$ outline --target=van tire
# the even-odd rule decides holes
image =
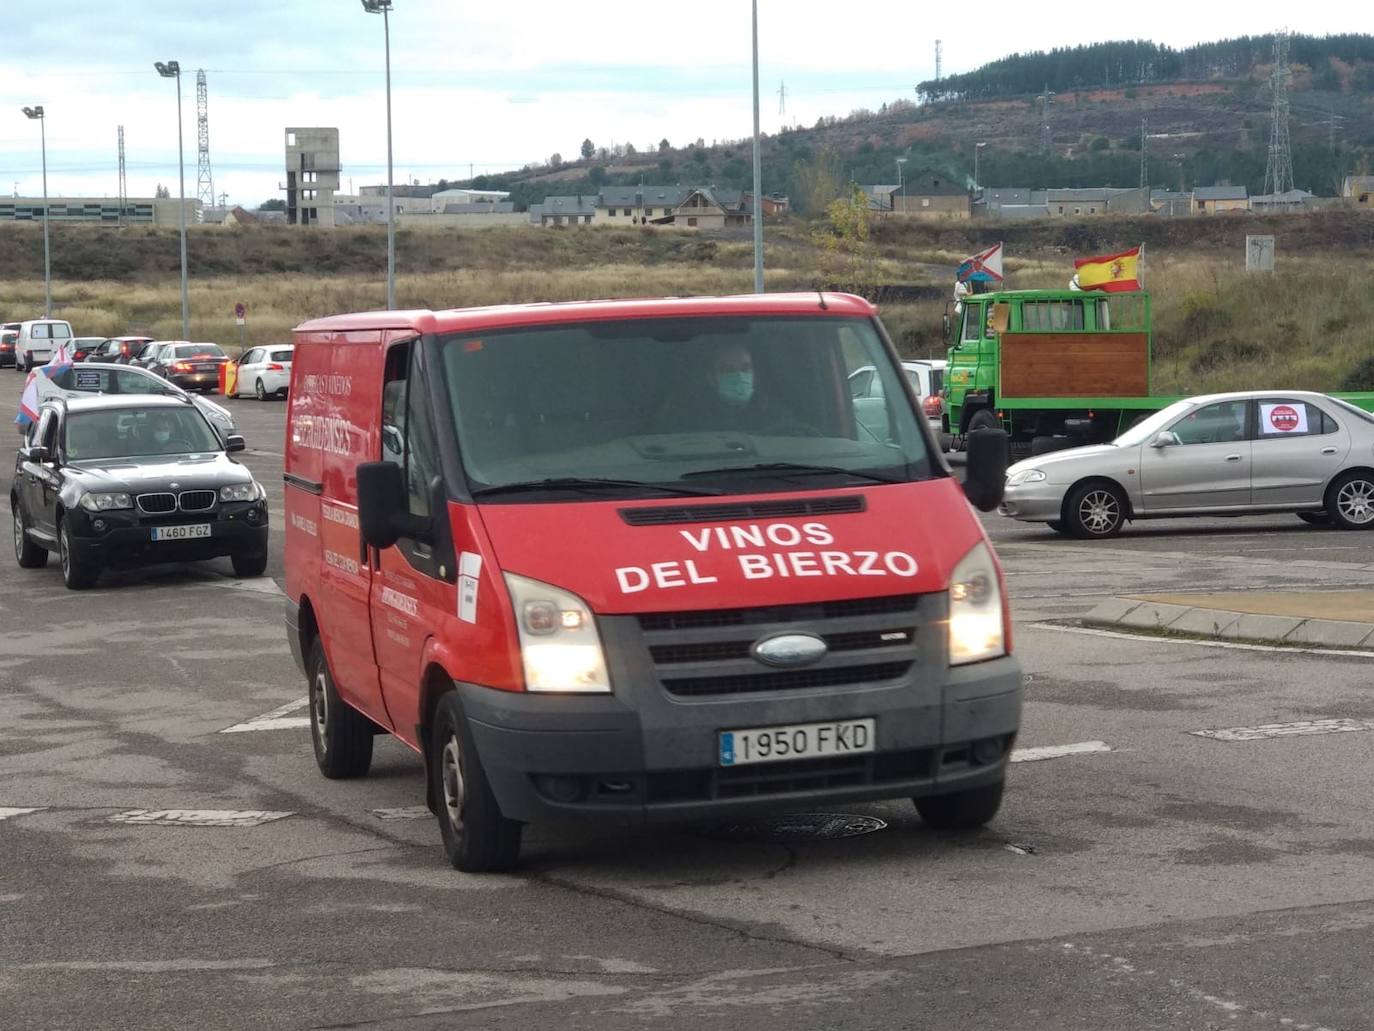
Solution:
[[[328,779],[352,779],[365,776],[369,770],[373,751],[373,723],[342,700],[336,690],[321,640],[317,635],[312,643],[307,667],[309,679],[309,706],[314,754],[321,773]]]
[[[947,794],[914,798],[913,802],[922,821],[929,827],[936,830],[976,830],[987,824],[998,813],[1004,792],[1005,780],[999,780],[992,784]]]
[[[473,873],[509,871],[517,864],[523,826],[502,814],[467,730],[466,722],[457,693],[450,691],[439,699],[434,715],[428,766],[434,807],[447,857],[456,870]]]

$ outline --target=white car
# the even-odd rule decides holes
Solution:
[[[20,322],[15,348],[16,370],[22,372],[47,363],[56,347],[70,341],[73,335],[70,323],[64,320],[39,319]]]
[[[289,391],[294,345],[272,345],[253,348],[243,353],[237,361],[237,376],[234,396],[241,397],[250,392],[260,400],[285,395]]]
[[[145,369],[127,365],[78,363],[61,371],[51,378],[41,375],[36,377],[40,403],[52,397],[77,398],[94,394],[115,395],[137,394],[188,397],[207,419],[223,441],[236,432],[232,414],[224,407],[198,394],[193,394]]]
[[[915,393],[924,415],[937,442],[941,442],[947,451],[947,445],[942,441],[944,406],[942,392],[947,361],[939,359],[907,359],[902,361],[903,370]],[[876,402],[880,402],[884,396],[883,382],[873,366],[864,366],[849,375],[851,397],[856,401],[856,409],[862,419],[865,411]]]

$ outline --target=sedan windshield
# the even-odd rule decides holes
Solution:
[[[123,408],[71,413],[67,419],[65,449],[68,461],[80,461],[210,452],[220,450],[219,440],[198,410],[188,405],[184,407]]]
[[[442,339],[443,370],[453,404],[461,455],[475,492],[538,501],[541,495],[596,497],[662,494],[665,490],[727,493],[797,490],[922,479],[935,475],[935,464],[906,389],[872,321],[854,318],[733,316],[580,323]],[[854,398],[849,377],[864,368],[875,370],[883,389]]]
[[[1174,403],[1146,418],[1129,429],[1112,442],[1117,446],[1132,446],[1144,443],[1159,432],[1167,428],[1178,418],[1195,405],[1192,400],[1182,400]]]

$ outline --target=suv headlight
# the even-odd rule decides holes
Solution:
[[[80,506],[88,512],[99,512],[123,509],[129,509],[133,507],[131,495],[127,493],[88,493],[81,498]]]
[[[239,484],[221,487],[219,491],[219,498],[221,502],[240,502],[257,500],[259,496],[259,490],[256,481],[245,484]]]
[[[567,693],[609,693],[611,689],[602,647],[593,615],[581,599],[569,592],[538,581],[507,573],[505,578],[515,611],[527,690],[534,692]]]
[[[1040,482],[1046,480],[1046,473],[1042,470],[1033,468],[1018,471],[1007,477],[1006,486],[1013,487],[1026,483]]]
[[[949,593],[949,660],[952,667],[1007,655],[1003,605],[1000,577],[990,550],[985,542],[980,542],[957,565],[952,575]]]

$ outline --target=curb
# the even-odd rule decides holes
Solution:
[[[1374,648],[1374,624],[1298,617],[1254,614],[1113,597],[1099,604],[1082,618],[1083,624],[1096,627],[1180,633],[1223,640],[1348,648]]]

